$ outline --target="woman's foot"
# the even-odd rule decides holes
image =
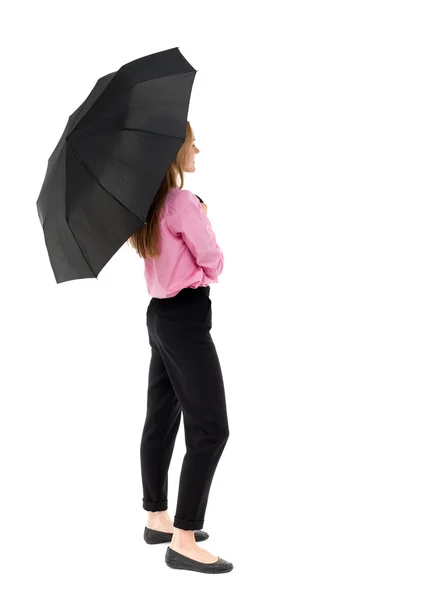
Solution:
[[[167,511],[148,511],[147,520],[146,526],[150,529],[173,534],[174,530],[173,522],[169,515]]]
[[[195,540],[193,530],[184,530],[174,527],[172,540],[169,546],[171,549],[191,559],[207,564],[217,562],[218,556],[214,555],[198,546]]]

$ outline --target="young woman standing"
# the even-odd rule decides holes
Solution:
[[[151,351],[147,396],[147,409],[140,450],[143,497],[143,508],[148,512],[144,538],[147,543],[170,542],[164,560],[169,567],[211,573],[229,572],[234,567],[231,563],[201,548],[197,543],[209,537],[202,529],[211,485],[216,468],[229,436],[224,384],[218,356],[210,332],[212,325],[212,304],[210,298],[210,283],[216,283],[223,269],[224,259],[207,215],[207,207],[194,193],[183,189],[185,172],[195,172],[195,156],[199,151],[189,122],[186,124],[186,139],[173,161],[156,195],[145,224],[128,241],[144,259],[146,282],[151,299],[147,309],[146,320]],[[176,511],[173,522],[168,513],[168,471],[182,414],[184,419],[186,450],[181,471]]]

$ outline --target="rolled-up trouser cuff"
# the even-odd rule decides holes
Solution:
[[[204,519],[198,520],[192,520],[188,519],[175,515],[173,523],[174,527],[185,530],[199,530],[203,528],[204,523]]]
[[[148,511],[164,511],[168,509],[168,500],[166,499],[162,501],[156,501],[158,502],[146,500],[143,497],[143,508]]]

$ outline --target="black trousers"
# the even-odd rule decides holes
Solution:
[[[151,349],[151,360],[149,368],[146,417],[141,440],[140,452],[143,493],[143,509],[150,511],[162,511],[168,509],[168,471],[182,414],[184,421],[186,451],[181,470],[174,526],[186,530],[197,530],[203,527],[208,498],[213,477],[229,435],[229,431],[224,384],[219,360],[210,332],[212,325],[212,304],[210,298],[210,286],[194,288],[184,288],[175,297],[160,299],[152,297],[147,310],[146,321]]]

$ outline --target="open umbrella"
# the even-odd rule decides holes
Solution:
[[[177,152],[185,141],[187,117],[192,87],[197,71],[191,66],[177,47],[140,58],[99,79],[87,98],[69,118],[63,134],[48,161],[47,171],[37,202],[37,210],[43,229],[49,258],[57,283],[75,279],[94,278],[128,238],[144,223],[155,196]]]

